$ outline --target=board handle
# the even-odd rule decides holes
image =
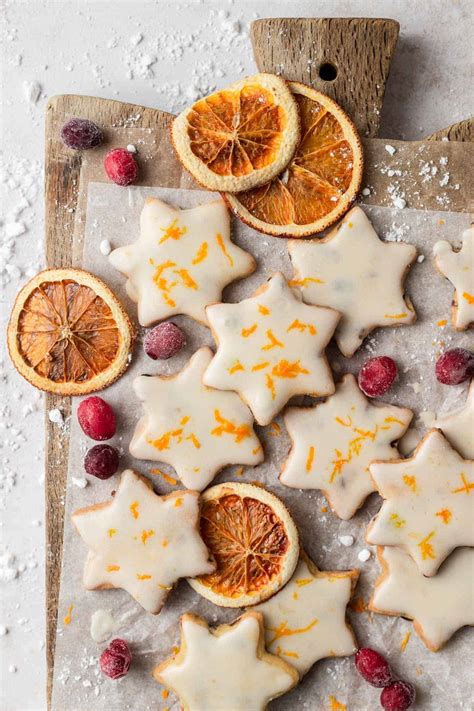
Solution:
[[[449,141],[466,142],[474,142],[474,118],[469,118],[438,131],[428,136],[426,140],[438,140],[448,139]]]
[[[337,101],[353,119],[362,136],[376,137],[379,127],[381,110],[392,57],[395,49],[399,32],[399,22],[390,19],[348,18],[270,18],[256,20],[251,25],[251,38],[256,63],[259,70],[279,74],[288,79],[303,82],[328,95]]]

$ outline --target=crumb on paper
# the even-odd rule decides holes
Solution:
[[[359,551],[358,556],[359,561],[363,562],[367,562],[371,557],[371,552],[367,549],[361,549],[363,550]]]

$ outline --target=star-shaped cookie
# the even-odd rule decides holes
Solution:
[[[209,553],[198,531],[200,506],[198,492],[178,491],[162,497],[155,494],[149,481],[127,469],[122,475],[114,498],[110,501],[88,507],[74,512],[71,519],[90,550],[86,560],[83,579],[85,587],[90,590],[113,588],[123,588],[148,611],[155,614],[160,611],[173,585],[182,577],[207,574],[215,570],[215,564],[210,559]]]
[[[212,351],[204,346],[196,352],[182,371],[175,377],[149,376],[138,376],[133,383],[134,391],[143,404],[145,415],[138,421],[129,449],[135,458],[164,462],[173,466],[184,485],[189,488],[201,491],[210,483],[219,470],[228,464],[255,465],[263,461],[263,450],[253,430],[253,419],[249,409],[236,393],[220,391],[203,385],[202,378],[213,357]]]
[[[184,711],[264,711],[269,701],[287,692],[297,684],[299,679],[298,671],[284,660],[265,651],[262,614],[248,611],[231,625],[222,625],[211,631],[204,619],[192,614],[186,614],[181,617],[181,647],[174,656],[157,666],[153,673],[156,680],[165,685],[178,695]]]
[[[142,211],[140,221],[140,236],[136,242],[113,251],[108,258],[113,266],[127,276],[126,289],[130,298],[138,304],[138,318],[141,325],[146,326],[176,314],[185,314],[207,325],[205,310],[206,306],[220,301],[223,288],[232,281],[252,273],[255,268],[255,261],[251,255],[235,245],[230,239],[230,217],[223,200],[217,200],[194,208],[182,210],[173,207],[156,198],[147,198]]]
[[[470,459],[474,459],[474,379],[470,384],[466,401],[462,407],[448,413],[438,416],[435,423],[437,428],[439,428],[451,443],[464,458]]]
[[[340,350],[347,357],[351,357],[359,347],[366,336],[376,327],[412,324],[417,318],[411,303],[404,297],[403,283],[406,273],[416,257],[416,248],[410,244],[381,241],[361,207],[354,207],[337,226],[323,239],[289,241],[290,256],[295,269],[295,277],[290,283],[301,288],[304,300],[308,303],[331,307],[341,312],[342,317],[335,334],[335,339]]]
[[[474,225],[462,234],[462,248],[456,252],[447,241],[439,241],[434,246],[435,263],[438,269],[453,285],[455,289],[452,305],[451,318],[453,327],[457,330],[464,330],[474,323]]]
[[[369,604],[369,609],[377,613],[405,617],[413,620],[415,629],[427,647],[433,651],[438,651],[458,629],[466,625],[474,625],[474,600],[473,591],[474,569],[474,548],[462,548],[457,550],[448,558],[434,577],[424,577],[410,556],[403,551],[392,547],[379,547],[378,557],[383,570],[382,574],[376,583],[373,596]]]
[[[440,430],[432,429],[419,443],[411,458],[390,462],[373,462],[368,468],[381,495],[385,500],[379,512],[369,525],[366,538],[369,543],[386,546],[396,546],[407,550],[424,576],[434,576],[443,561],[457,546],[474,546],[474,462],[463,458],[453,449]]]
[[[353,655],[357,649],[357,644],[351,629],[346,622],[346,608],[358,579],[359,571],[319,571],[306,555],[302,553],[296,569],[292,577],[285,587],[268,600],[254,607],[253,610],[263,613],[266,647],[270,652],[288,660],[298,671],[302,677],[315,662],[326,657]]]
[[[412,418],[412,412],[405,408],[369,402],[359,388],[353,375],[347,374],[336,388],[336,393],[330,396],[326,401],[311,408],[289,408],[283,417],[292,442],[292,447],[280,477],[282,484],[293,488],[322,490],[328,500],[333,511],[344,520],[351,518],[364,501],[376,488],[368,470],[369,464],[376,459],[390,460],[398,457],[397,449],[393,444],[405,433]]]
[[[249,406],[260,425],[267,425],[293,395],[308,394],[319,396],[330,394],[335,391],[332,375],[323,351],[332,336],[340,315],[332,309],[309,306],[301,302],[289,287],[282,273],[277,273],[251,297],[235,304],[218,304],[207,308],[207,315],[218,349],[216,354],[205,374],[204,381],[207,385],[224,390],[233,390],[239,393]]]

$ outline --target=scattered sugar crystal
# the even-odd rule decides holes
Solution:
[[[36,104],[40,96],[41,92],[41,85],[36,81],[27,81],[26,79],[23,83],[23,93],[26,100],[27,101],[32,104]]]
[[[448,186],[450,176],[449,172],[446,172],[443,176],[439,182],[440,187],[445,187],[447,184]]]
[[[417,262],[419,263],[423,263],[425,259],[425,255],[421,254],[417,257]]]
[[[129,41],[131,45],[135,47],[142,42],[143,38],[143,34],[142,33],[138,33],[130,37]]]
[[[106,239],[105,239],[100,242],[99,249],[101,253],[105,256],[109,255],[112,249],[110,242]]]
[[[354,537],[351,535],[343,535],[338,537],[341,544],[347,547],[349,547],[353,545],[354,541]]]
[[[58,408],[54,408],[48,412],[48,417],[50,422],[60,425],[64,424],[64,419],[62,413]]]
[[[440,165],[444,166],[448,165],[448,157],[446,156],[442,156],[439,161]]]
[[[396,208],[401,209],[405,208],[407,203],[405,199],[400,196],[395,196],[393,199],[393,203]]]
[[[0,636],[4,636],[9,633],[7,632],[9,631],[7,627],[3,625],[0,625]]]
[[[10,666],[9,664],[8,671],[11,673],[16,673],[17,671],[17,666],[13,664],[11,664]]]
[[[23,222],[12,222],[6,224],[5,229],[5,233],[8,238],[12,238],[20,236],[26,232],[26,228]]]
[[[371,557],[371,552],[367,549],[362,549],[358,554],[358,559],[362,562],[367,562]]]
[[[88,484],[88,480],[86,478],[82,477],[83,478],[72,477],[72,481],[75,486],[82,489],[86,488]]]
[[[127,147],[127,151],[134,154],[137,153],[137,148],[132,144],[128,144]]]
[[[370,190],[370,189],[366,187],[361,190],[363,196],[369,196],[371,191]]]
[[[392,156],[396,153],[396,148],[393,146],[389,144],[386,144],[385,146],[385,150]]]

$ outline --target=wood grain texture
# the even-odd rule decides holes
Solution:
[[[444,137],[451,141],[464,142],[474,142],[474,118],[469,118],[438,131],[430,135],[426,140],[441,141]]]

